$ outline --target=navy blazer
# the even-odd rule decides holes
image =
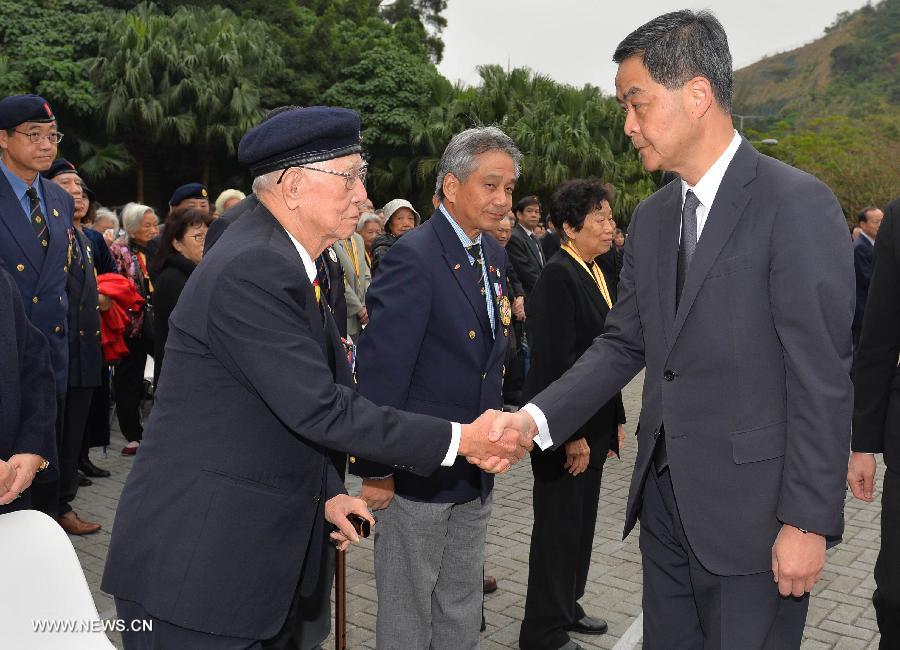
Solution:
[[[386,254],[365,298],[370,321],[360,337],[357,361],[358,390],[373,402],[464,423],[473,421],[486,410],[502,408],[503,364],[508,346],[509,328],[502,325],[499,309],[495,309],[497,329],[492,332],[483,296],[479,292],[477,278],[466,252],[446,217],[438,211],[424,224],[400,237]],[[493,477],[459,457],[452,468],[440,468],[427,478],[404,472],[394,472],[396,493],[413,500],[460,504],[478,497],[486,498],[493,486]],[[481,242],[489,277],[499,288],[499,295],[507,296],[504,249],[490,236],[483,236]],[[363,477],[381,477],[392,473],[390,469],[351,457],[350,472]]]
[[[67,299],[66,288],[68,267],[71,251],[73,199],[63,188],[38,176],[48,212],[46,216],[49,232],[49,246],[44,253],[31,225],[5,176],[0,172],[0,256],[16,283],[29,319],[48,339],[58,396],[65,394],[68,380]]]
[[[854,263],[856,283],[856,299],[853,323],[853,329],[862,329],[864,312],[872,274],[874,254],[874,245],[862,234],[853,242]]]
[[[56,438],[55,433],[56,393],[47,340],[28,320],[15,283],[0,259],[0,369],[0,459],[5,460],[18,453],[35,453],[50,461],[51,465],[47,472],[56,472]],[[0,514],[30,507],[30,490],[23,497],[6,506],[0,506]]]
[[[68,319],[69,365],[69,387],[89,388],[101,386],[103,359],[101,343],[100,315],[98,309],[98,293],[95,269],[95,253],[93,243],[81,232],[76,229],[74,233],[83,253],[80,261],[74,254],[68,272],[67,292],[69,300]]]
[[[98,274],[111,273],[118,273],[117,267],[102,233],[89,227],[83,229],[83,233],[90,241],[92,245],[94,257],[94,265]]]
[[[325,538],[324,501],[345,490],[329,449],[346,452],[352,448],[385,463],[402,463],[408,469],[430,475],[444,458],[451,439],[449,422],[375,406],[355,393],[349,367],[330,312],[325,309],[325,325],[299,254],[282,227],[261,202],[230,226],[192,274],[172,314],[159,387],[140,450],[121,497],[112,534],[102,588],[105,592],[139,603],[153,616],[196,631],[252,639],[269,639],[282,628],[297,586],[314,585]]]

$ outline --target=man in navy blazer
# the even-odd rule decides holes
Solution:
[[[863,320],[872,272],[876,238],[884,216],[883,212],[876,207],[870,206],[860,211],[858,215],[858,225],[861,231],[859,237],[853,242],[854,265],[856,281],[856,302],[853,323],[853,335],[854,359],[856,356],[863,324]]]
[[[289,612],[314,590],[330,523],[339,529],[330,538],[343,547],[358,539],[347,517],[351,512],[372,520],[362,500],[347,496],[332,450],[345,453],[353,449],[384,463],[426,475],[462,454],[500,471],[529,445],[514,434],[491,443],[486,429],[377,406],[355,393],[350,367],[329,306],[314,289],[315,260],[332,242],[350,235],[358,218],[357,204],[366,198],[357,114],[345,109],[315,107],[286,110],[250,130],[241,141],[238,158],[250,167],[259,204],[231,225],[191,276],[172,315],[160,385],[142,445],[119,502],[102,583],[103,590],[114,595],[121,620],[153,620],[153,630],[122,634],[126,649],[260,648],[282,630]]]
[[[508,347],[511,307],[506,281],[504,249],[488,235],[508,212],[522,157],[510,138],[494,126],[466,130],[452,138],[441,160],[436,192],[441,202],[431,219],[398,240],[386,254],[365,299],[370,320],[360,339],[356,366],[360,393],[376,403],[457,421],[470,421],[486,410],[502,407],[503,364]],[[362,494],[372,508],[382,508],[375,540],[375,570],[378,595],[377,646],[387,648],[477,648],[481,618],[484,543],[491,506],[492,476],[459,458],[454,465],[419,475],[351,458],[351,471],[365,478]]]
[[[539,446],[558,446],[603,403],[645,367],[637,453],[626,514],[625,535],[639,519],[643,572],[644,648],[799,648],[811,591],[824,568],[826,544],[837,544],[842,534],[852,395],[849,373],[854,292],[851,248],[843,213],[831,190],[812,176],[759,153],[733,129],[731,114],[731,57],[724,29],[711,13],[685,10],[662,15],[629,34],[615,50],[617,98],[626,110],[624,127],[647,170],[668,169],[681,175],[638,206],[630,223],[616,305],[607,317],[605,331],[570,370],[517,413],[500,417],[539,434]]]
[[[56,434],[58,445],[63,433],[64,402],[68,380],[67,297],[66,288],[74,234],[72,221],[73,201],[67,192],[57,185],[42,178],[40,172],[49,169],[56,156],[58,143],[61,138],[53,111],[44,99],[35,95],[14,95],[0,100],[0,248],[0,256],[16,283],[30,321],[48,340],[55,380],[56,400]],[[55,472],[42,477],[32,487],[32,506],[55,518],[59,516],[59,475]]]

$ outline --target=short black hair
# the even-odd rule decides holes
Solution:
[[[569,225],[574,231],[580,231],[583,226],[586,216],[593,211],[605,200],[609,201],[609,193],[600,180],[594,177],[585,179],[575,179],[564,182],[557,190],[552,199],[550,219],[561,237],[565,238],[564,224]]]
[[[541,203],[539,199],[536,195],[529,195],[519,199],[513,208],[513,213],[522,213],[528,207],[535,205],[541,208]]]
[[[712,13],[705,10],[700,11],[683,10],[664,14],[648,22],[635,30],[620,42],[613,55],[613,61],[618,64],[635,55],[641,56],[645,67],[654,81],[670,89],[681,88],[691,77],[702,76],[709,80],[716,100],[722,109],[729,113],[732,109],[733,81],[732,59],[725,30]]]

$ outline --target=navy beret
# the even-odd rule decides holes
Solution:
[[[33,94],[11,95],[0,100],[0,129],[10,129],[26,122],[41,122],[46,123],[55,121],[55,116],[47,101],[41,97]]]
[[[61,174],[68,173],[77,173],[76,166],[64,158],[57,158],[48,170],[41,172],[42,176],[47,179],[52,179]]]
[[[248,166],[253,177],[285,168],[323,161],[362,152],[360,137],[360,116],[349,108],[319,107],[294,108],[278,112],[247,132],[241,140],[238,151],[238,158],[241,164]]]
[[[206,186],[200,183],[188,183],[177,188],[174,192],[169,201],[169,206],[174,206],[187,199],[204,199],[208,200],[209,196]]]

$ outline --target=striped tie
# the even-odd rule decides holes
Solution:
[[[44,252],[46,252],[49,242],[49,233],[45,217],[42,213],[40,202],[36,191],[34,187],[29,187],[26,192],[30,200],[30,216],[32,225]]]

